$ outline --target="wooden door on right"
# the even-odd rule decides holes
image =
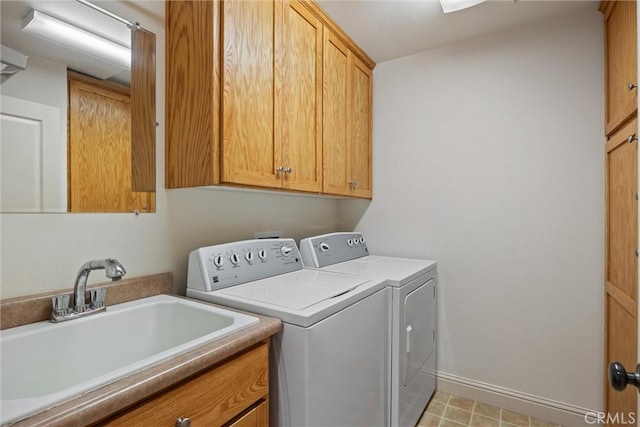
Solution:
[[[638,301],[638,259],[637,255],[638,241],[638,164],[637,118],[636,117],[609,138],[606,144],[606,235],[605,334],[605,363],[616,361],[623,363],[627,370],[633,371],[637,363]],[[607,382],[605,384],[605,411],[612,415],[635,414],[637,409],[637,388],[630,386],[621,392],[613,390]]]

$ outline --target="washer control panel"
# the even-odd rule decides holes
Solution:
[[[204,291],[212,291],[286,273],[302,269],[301,255],[293,239],[255,239],[204,247],[190,252],[188,270],[187,287]]]
[[[361,233],[355,232],[342,232],[338,233],[333,233],[302,239],[300,243],[300,249],[304,266],[311,268],[319,268],[334,264],[351,260],[369,255],[365,239]]]

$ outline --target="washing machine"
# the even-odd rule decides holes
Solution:
[[[304,267],[322,271],[356,275],[387,280],[390,313],[387,326],[390,338],[388,342],[389,368],[388,394],[390,405],[390,426],[415,426],[435,390],[436,374],[436,308],[437,264],[433,261],[370,255],[362,233],[345,233],[332,233],[304,239],[299,243]]]
[[[186,296],[281,319],[284,328],[270,340],[270,426],[382,426],[388,422],[388,335],[387,325],[388,299],[385,279],[303,269],[300,253],[293,239],[257,239],[200,248],[190,253]]]

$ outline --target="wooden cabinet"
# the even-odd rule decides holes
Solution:
[[[229,425],[246,427],[269,426],[268,397],[268,341],[204,373],[196,376],[164,392],[98,424],[102,426],[175,426],[178,418],[189,418],[192,427]]]
[[[222,142],[222,183],[318,192],[321,188],[321,155],[319,118],[321,113],[321,43],[322,25],[299,1],[259,2],[235,1],[222,3],[224,59],[222,70],[222,86],[223,90],[221,134]]]
[[[296,0],[281,0],[252,2],[238,1],[196,1],[167,2],[167,188],[175,188],[223,184],[322,193],[370,197],[371,173],[371,70],[375,64],[312,2]],[[349,66],[337,88],[326,86],[331,82],[322,76],[327,68],[325,48],[327,31],[344,46],[349,45]],[[324,186],[323,179],[337,180],[340,165],[327,175],[326,168],[342,161],[350,165],[359,160],[364,163],[345,169],[341,192],[334,189],[333,181]],[[344,131],[342,138],[337,144],[332,137]],[[348,187],[348,181],[358,181],[359,186]],[[345,157],[326,161],[327,152],[333,157]],[[335,94],[344,97],[335,101],[330,97]]]
[[[605,280],[605,364],[615,360],[622,363],[631,370],[637,365],[638,259],[636,252],[638,245],[638,203],[636,196],[638,189],[638,147],[637,138],[637,118],[634,118],[609,138],[606,144],[606,215]],[[606,380],[605,385],[605,409],[611,413],[628,413],[636,410],[637,390],[633,388],[618,392],[612,389]]]
[[[608,1],[602,3],[600,9],[604,13],[605,19],[605,87],[606,91],[605,104],[605,125],[606,135],[609,136],[623,125],[637,110],[637,62],[637,32],[636,1]]]
[[[323,74],[324,84],[323,129],[324,129],[323,148],[324,167],[323,172],[323,189],[324,193],[370,198],[372,194],[371,178],[371,90],[372,75],[370,69],[336,36],[329,29],[325,29]]]
[[[282,29],[276,32],[280,37],[277,44],[279,66],[276,78],[278,92],[282,94],[282,98],[278,104],[276,119],[276,138],[282,142],[283,160],[282,164],[285,169],[283,176],[283,187],[287,189],[315,192],[320,192],[322,188],[322,141],[321,137],[322,103],[322,60],[323,26],[320,20],[313,14],[298,0],[285,0],[282,4]]]

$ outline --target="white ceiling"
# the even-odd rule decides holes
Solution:
[[[438,47],[454,42],[505,29],[556,15],[598,10],[599,0],[580,0],[556,1],[524,0],[518,1],[494,0],[460,11],[444,15],[439,2],[435,0],[317,0],[317,2],[376,63],[382,62]]]

